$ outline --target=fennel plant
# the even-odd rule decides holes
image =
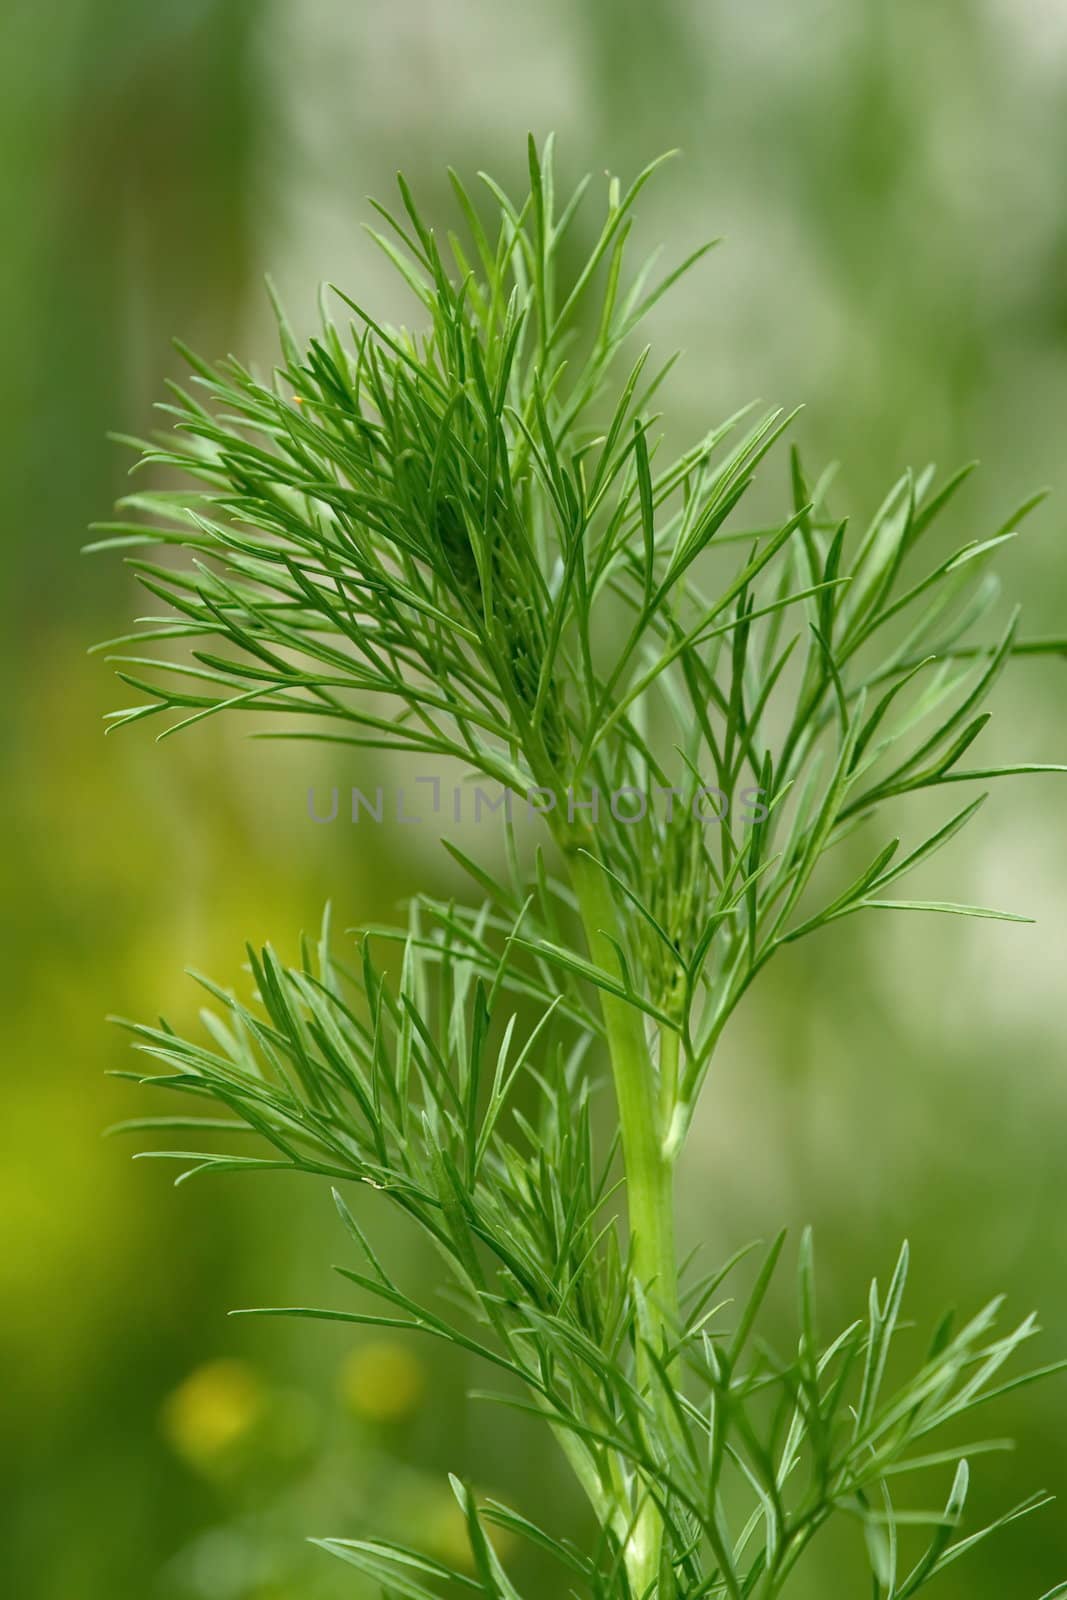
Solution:
[[[517,203],[488,177],[477,201],[453,173],[459,232],[435,236],[401,178],[398,215],[381,208],[377,241],[414,296],[419,332],[387,328],[340,289],[323,294],[320,334],[300,349],[279,307],[281,367],[265,382],[232,358],[215,368],[186,351],[192,383],[171,390],[172,431],[141,455],[181,485],[130,494],[97,546],[159,546],[189,552],[189,561],[129,559],[143,586],[166,607],[114,646],[120,677],[148,699],[114,715],[115,725],[173,712],[167,733],[225,710],[270,716],[260,735],[451,759],[499,793],[538,794],[547,847],[525,855],[505,814],[506,870],[498,874],[448,844],[473,886],[470,905],[415,896],[404,928],[364,930],[350,963],[335,955],[328,924],[288,967],[269,948],[248,954],[255,994],[247,1003],[207,982],[218,1008],[200,1042],[161,1026],[131,1025],[155,1086],[223,1111],[128,1125],[253,1135],[252,1151],[164,1150],[190,1173],[284,1168],[330,1181],[357,1260],[338,1270],[359,1296],[340,1308],[275,1307],[277,1314],[408,1329],[478,1354],[506,1387],[500,1398],[550,1427],[593,1511],[598,1537],[583,1551],[455,1480],[471,1541],[472,1572],[452,1572],[415,1549],[348,1537],[321,1541],[389,1593],[424,1600],[445,1588],[516,1600],[489,1533],[499,1526],[558,1557],[561,1586],[593,1596],[772,1600],[830,1517],[856,1520],[876,1600],[912,1597],[996,1529],[1046,1503],[1035,1495],[986,1528],[964,1527],[970,1460],[992,1443],[960,1438],[975,1408],[1042,1373],[1002,1370],[1037,1330],[1033,1317],[999,1332],[997,1300],[960,1327],[945,1319],[910,1378],[887,1377],[904,1295],[908,1250],[860,1319],[831,1339],[818,1326],[810,1238],[800,1243],[796,1345],[774,1353],[760,1333],[761,1309],[784,1242],[703,1275],[682,1268],[674,1223],[674,1175],[722,1032],[755,978],[782,947],[861,910],[1001,916],[981,907],[898,898],[896,886],[976,817],[982,791],[903,851],[884,818],[904,796],[1055,767],[974,764],[990,692],[1014,655],[1064,654],[1063,640],[1020,638],[1016,613],[1000,619],[993,559],[1040,496],[981,538],[930,558],[928,535],[969,474],[905,473],[858,536],[830,509],[832,473],[812,480],[791,453],[786,507],[769,525],[745,520],[745,491],[792,418],[744,410],[667,460],[650,407],[670,368],[631,348],[640,321],[705,250],[658,278],[625,256],[636,203],[657,162],[624,191],[611,179],[603,221],[588,256],[569,268],[586,183],[559,205],[550,149],[529,143],[529,193]],[[462,1306],[444,1313],[395,1280],[344,1199],[351,1185],[368,1186],[430,1236],[449,1266]],[[600,1062],[610,1065],[613,1111],[601,1112]]]

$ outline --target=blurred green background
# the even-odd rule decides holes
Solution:
[[[355,782],[345,763],[251,743],[213,725],[157,747],[142,728],[104,741],[100,717],[127,693],[86,649],[141,608],[116,561],[78,555],[87,522],[108,514],[129,462],[105,430],[144,431],[176,361],[168,339],[272,360],[262,273],[271,270],[298,326],[308,327],[322,278],[399,315],[397,291],[361,230],[368,192],[387,198],[398,166],[444,217],[447,162],[521,184],[526,130],[558,132],[562,173],[632,171],[666,147],[684,150],[641,204],[642,239],[678,256],[711,232],[728,241],[657,317],[656,340],[687,351],[668,398],[673,428],[696,431],[752,397],[808,406],[795,431],[811,462],[842,461],[838,505],[868,517],[905,464],[983,462],[945,537],[988,535],[1034,486],[1056,491],[1002,564],[1037,633],[1067,624],[1067,203],[1067,14],[1059,0],[768,0],[743,7],[720,0],[573,0],[511,8],[493,0],[269,3],[13,0],[1,25],[0,163],[8,220],[0,263],[5,380],[0,390],[6,542],[3,729],[5,1086],[0,1131],[0,1575],[16,1600],[322,1600],[359,1591],[304,1535],[388,1531],[460,1560],[461,1536],[443,1477],[450,1468],[580,1534],[574,1494],[536,1428],[463,1402],[478,1373],[419,1350],[303,1325],[226,1321],[229,1306],[338,1295],[327,1270],[342,1249],[326,1194],[221,1177],[180,1190],[100,1129],[145,1107],[139,1093],[104,1073],[130,1061],[106,1011],[192,1023],[198,1002],[184,965],[236,980],[244,939],[273,938],[286,953],[331,896],[340,927],[384,917],[406,892],[451,881],[429,838],[360,842],[352,830],[312,828],[304,810],[309,781]],[[916,1321],[1006,1288],[1018,1313],[1041,1307],[1044,1359],[1066,1352],[1065,789],[1046,779],[1004,787],[973,832],[915,890],[1030,911],[1034,927],[902,918],[830,930],[780,962],[732,1030],[681,1182],[685,1235],[718,1255],[781,1225],[815,1222],[829,1318],[858,1310],[872,1266],[887,1274],[901,1236],[914,1242]],[[979,1504],[1067,1489],[1067,1390],[1018,1395],[988,1424],[1019,1434],[1019,1457],[982,1463]],[[1054,1508],[942,1583],[944,1599],[1038,1595],[1067,1573],[1067,1529]],[[1020,664],[985,745],[995,755],[1067,760],[1064,667]],[[797,1597],[846,1594],[847,1537]],[[426,1272],[409,1239],[373,1217],[379,1241]],[[785,495],[783,456],[768,481]]]

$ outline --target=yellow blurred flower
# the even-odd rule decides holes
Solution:
[[[473,1561],[466,1518],[454,1498],[442,1496],[427,1518],[423,1536],[428,1553],[460,1571],[473,1571]]]
[[[427,1552],[461,1572],[474,1571],[474,1565],[466,1516],[453,1496],[445,1490],[428,1509],[422,1529],[422,1538]],[[498,1557],[505,1561],[512,1552],[516,1543],[514,1536],[505,1528],[487,1526],[484,1531]]]
[[[345,1402],[356,1415],[367,1421],[385,1423],[403,1420],[415,1410],[424,1393],[426,1377],[424,1366],[403,1344],[390,1340],[378,1340],[359,1345],[345,1360],[340,1373],[340,1392]]]
[[[163,1431],[172,1448],[189,1464],[199,1469],[209,1468],[253,1429],[263,1414],[265,1397],[260,1381],[248,1365],[236,1360],[220,1359],[205,1364],[194,1370],[165,1401],[161,1418]]]

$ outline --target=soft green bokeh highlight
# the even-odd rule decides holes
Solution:
[[[356,782],[351,763],[247,742],[213,725],[157,747],[144,728],[103,740],[100,717],[128,694],[85,649],[145,607],[114,561],[77,555],[88,521],[107,515],[129,462],[105,430],[146,431],[180,335],[206,354],[272,355],[261,271],[272,270],[298,327],[309,326],[318,280],[334,278],[392,316],[409,314],[359,226],[401,166],[442,221],[449,217],[444,163],[520,178],[526,129],[558,131],[562,172],[632,171],[665,147],[685,151],[640,206],[644,239],[677,257],[712,232],[728,240],[655,319],[654,337],[687,350],[665,399],[672,437],[694,432],[751,397],[808,405],[795,430],[810,461],[842,460],[839,505],[864,518],[905,465],[985,463],[952,516],[959,538],[989,534],[1032,487],[1055,492],[1001,566],[1036,632],[1066,631],[1067,381],[1067,22],[1052,0],[932,7],[909,0],[689,4],[403,5],[74,2],[57,13],[18,0],[3,24],[0,167],[11,218],[0,263],[5,322],[2,445],[7,518],[4,743],[7,926],[2,976],[8,1066],[0,1138],[3,1572],[18,1600],[296,1600],[358,1592],[302,1536],[383,1530],[453,1556],[459,1531],[443,1477],[452,1468],[577,1535],[575,1496],[537,1429],[462,1399],[484,1373],[325,1330],[226,1321],[230,1305],[337,1295],[327,1268],[344,1250],[326,1196],[282,1182],[219,1179],[180,1190],[99,1130],[146,1107],[135,1089],[103,1074],[131,1063],[105,1011],[188,1020],[198,1002],[184,965],[237,981],[243,941],[271,937],[289,953],[330,895],[339,927],[383,918],[407,888],[452,882],[429,837],[313,827],[304,812],[307,785]],[[713,1258],[786,1222],[815,1222],[828,1322],[861,1303],[869,1270],[888,1272],[901,1235],[913,1240],[917,1321],[1005,1288],[1020,1312],[1041,1307],[1048,1358],[1067,1351],[1067,1223],[1061,1204],[1067,1101],[1063,991],[1067,791],[1048,778],[1006,788],[917,890],[1031,912],[1036,926],[880,920],[842,925],[778,963],[728,1037],[682,1180],[683,1227]],[[1019,1456],[978,1463],[979,1505],[1067,1485],[1063,1388],[1004,1405],[988,1428],[1018,1432]],[[941,1584],[945,1599],[1038,1595],[1067,1573],[1063,1516],[1050,1511]],[[986,740],[989,757],[1067,759],[1063,667],[1019,663]],[[836,1594],[847,1537],[796,1596]],[[377,1237],[395,1255],[414,1247],[389,1224]],[[785,496],[784,460],[770,466],[765,492]]]

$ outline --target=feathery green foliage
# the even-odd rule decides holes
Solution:
[[[386,1590],[423,1600],[443,1583],[513,1600],[487,1530],[501,1526],[557,1555],[567,1582],[594,1596],[775,1597],[831,1514],[854,1517],[864,1532],[875,1600],[905,1600],[997,1528],[1045,1503],[1039,1496],[977,1533],[960,1532],[971,1458],[998,1441],[962,1444],[952,1428],[987,1400],[1033,1378],[1001,1376],[1036,1324],[995,1332],[996,1303],[959,1330],[943,1324],[913,1377],[891,1379],[908,1252],[859,1320],[829,1342],[818,1330],[810,1239],[801,1244],[796,1349],[774,1353],[758,1330],[781,1239],[743,1287],[745,1252],[703,1280],[680,1271],[673,1222],[673,1173],[722,1030],[756,975],[782,946],[864,908],[1011,916],[979,907],[896,898],[895,883],[953,839],[985,801],[981,792],[906,850],[881,820],[907,794],[1065,767],[973,765],[988,697],[1012,656],[1067,653],[1065,641],[1019,638],[1016,614],[998,620],[993,559],[1040,497],[951,553],[924,554],[969,468],[937,485],[933,468],[902,477],[859,537],[830,509],[831,472],[812,482],[792,452],[788,504],[778,523],[745,521],[746,492],[791,417],[743,411],[668,461],[649,407],[669,368],[629,349],[643,316],[704,251],[653,283],[652,263],[629,275],[624,253],[649,167],[625,193],[611,180],[603,224],[585,261],[565,272],[585,184],[557,210],[551,148],[530,146],[530,193],[517,205],[487,177],[485,208],[452,176],[465,233],[438,240],[400,180],[402,210],[373,235],[413,292],[423,332],[385,328],[340,290],[323,297],[321,331],[302,352],[279,310],[282,367],[265,383],[232,359],[214,369],[187,352],[193,383],[172,390],[173,431],[141,461],[181,473],[181,488],[131,494],[95,547],[158,545],[191,552],[188,564],[131,559],[141,582],[167,609],[115,645],[121,678],[149,698],[114,716],[116,725],[171,711],[168,733],[226,709],[269,715],[264,734],[454,758],[483,780],[539,798],[552,849],[526,864],[507,821],[509,870],[501,881],[454,849],[480,895],[470,908],[416,898],[405,929],[364,933],[352,972],[332,955],[328,932],[289,969],[269,949],[249,956],[257,999],[248,1007],[220,989],[208,1045],[136,1025],[137,1044],[164,1067],[149,1082],[226,1107],[229,1118],[162,1119],[164,1127],[251,1132],[254,1154],[165,1151],[191,1171],[279,1167],[377,1189],[434,1239],[453,1272],[464,1309],[445,1319],[392,1279],[337,1192],[361,1264],[340,1270],[372,1310],[287,1308],[286,1314],[408,1328],[480,1353],[507,1382],[502,1399],[550,1425],[592,1506],[601,1535],[583,1553],[457,1483],[477,1576],[453,1574],[414,1551],[363,1541],[324,1541]],[[898,1510],[896,1479],[943,1475],[952,1487],[925,1512]],[[597,1139],[600,1059],[609,1063],[619,1138]],[[190,644],[181,658],[128,653],[145,640]],[[403,951],[398,980],[375,953],[390,939]],[[864,870],[847,864],[863,838]]]

